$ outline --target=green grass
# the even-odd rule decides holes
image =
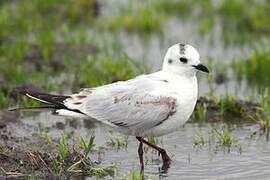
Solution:
[[[233,122],[237,121],[238,122],[242,122],[246,121],[250,122],[250,115],[253,115],[254,111],[252,109],[258,107],[254,104],[256,103],[252,104],[251,102],[246,101],[242,101],[233,96],[228,95],[224,95],[226,96],[218,98],[215,97],[214,99],[202,97],[199,99],[192,114],[191,118],[191,122],[199,123],[212,122],[220,121],[221,122]]]
[[[109,141],[107,143],[108,145],[117,149],[126,148],[127,148],[128,144],[128,137],[114,137],[111,135],[110,134]]]
[[[1,29],[0,36],[7,38],[11,33],[17,35],[22,33],[39,32],[45,30],[53,29],[65,24],[72,26],[76,25],[83,22],[88,23],[92,22],[92,21],[95,16],[95,6],[96,2],[93,0],[80,0],[76,1],[70,0],[66,0],[63,4],[63,0],[51,0],[47,1],[39,0],[34,1],[28,0],[22,0],[14,4],[12,3],[6,3],[0,7],[1,8],[0,19],[0,27],[5,27],[5,29]]]
[[[252,119],[259,124],[260,129],[263,135],[264,133],[267,141],[269,140],[270,128],[270,103],[269,88],[265,88],[261,93],[260,96],[260,107],[258,107],[257,112],[255,115],[250,115],[251,120]]]
[[[81,137],[80,140],[80,146],[83,150],[85,159],[93,149],[95,146],[95,142],[94,144],[95,139],[95,135],[92,133],[90,133],[90,135],[88,143],[86,143],[84,139]]]
[[[270,83],[270,78],[269,80],[270,74],[270,51],[268,50],[255,50],[249,58],[237,61],[235,60],[232,64],[234,71],[239,80],[244,79],[246,79],[250,84],[262,86],[262,87]]]
[[[192,116],[191,119],[196,121],[197,122],[205,122],[207,119],[206,120],[207,116],[207,110],[208,112],[207,108],[208,108],[206,104],[204,103],[198,103],[197,102],[196,107],[193,113],[192,112]]]
[[[67,144],[65,135],[63,135],[60,139],[57,145],[57,148],[58,150],[56,158],[52,158],[53,166],[52,168],[54,173],[56,174],[54,175],[60,175],[62,171],[64,164],[65,161],[69,153],[68,145]]]
[[[117,31],[120,29],[122,29],[128,32],[137,32],[140,34],[147,34],[155,32],[157,33],[161,33],[162,31],[162,27],[164,20],[164,19],[161,13],[156,11],[151,6],[146,4],[147,5],[141,6],[137,8],[132,8],[122,9],[122,10],[119,15],[116,16],[111,19],[108,19],[107,25],[110,30]]]
[[[193,146],[196,147],[202,148],[206,143],[206,142],[204,138],[201,134],[195,134],[195,136],[193,138]]]
[[[253,39],[258,38],[269,35],[269,24],[270,22],[267,14],[269,13],[270,7],[269,3],[257,3],[254,1],[249,2],[251,3],[247,3],[243,0],[240,1],[224,0],[220,8],[220,12],[221,16],[224,20],[223,27],[223,35],[225,40],[228,41],[233,38],[240,42],[246,41],[252,41],[252,36]],[[235,33],[229,33],[230,31]]]
[[[226,95],[226,96],[221,98],[217,103],[217,106],[221,115],[226,116],[226,115],[230,115],[234,117],[245,117],[245,114],[246,112],[238,101],[232,96]]]
[[[48,79],[54,79],[53,77],[59,76],[68,65],[68,55],[71,54],[69,47],[61,50],[59,39],[61,39],[62,31],[69,30],[68,34],[71,34],[71,30],[75,28],[77,30],[89,23],[93,24],[98,14],[98,3],[94,0],[80,0],[76,1],[70,0],[65,1],[61,0],[51,0],[47,1],[39,0],[34,1],[28,0],[20,0],[22,1],[11,2],[7,1],[0,6],[0,37],[1,41],[0,52],[0,60],[1,64],[0,71],[0,78],[2,76],[7,87],[0,87],[1,95],[0,102],[0,106],[3,107],[7,106],[6,100],[2,98],[7,95],[7,99],[10,99],[9,95],[11,94],[13,88],[26,84],[38,84],[43,86],[44,91],[52,91],[56,85]],[[19,98],[17,102],[21,103]],[[5,90],[5,94],[1,93]],[[63,85],[57,84],[61,87]]]
[[[154,8],[157,12],[161,12],[168,15],[174,15],[185,16],[192,15],[192,7],[197,3],[193,3],[196,1],[188,0],[180,0],[182,1],[176,0],[167,1],[165,0],[155,0],[153,4],[153,10]]]
[[[216,134],[217,141],[220,146],[224,147],[231,148],[232,145],[234,141],[234,137],[232,133],[228,128],[225,128],[221,130],[214,129],[214,131]]]
[[[124,175],[123,176],[121,179],[126,180],[139,180],[144,179],[144,175],[141,173],[134,170],[131,170],[131,171],[127,173]]]
[[[4,92],[0,89],[0,108],[7,107],[9,103],[9,100],[6,96]]]
[[[43,140],[45,144],[49,145],[53,145],[53,141],[51,137],[49,136],[48,132],[48,128],[44,127],[41,127],[40,129],[41,133],[41,137]]]
[[[75,73],[75,77],[76,81],[73,82],[73,85],[74,89],[81,87],[92,87],[123,80],[127,80],[131,78],[132,78],[141,71],[136,64],[131,60],[127,59],[127,57],[123,56],[121,57],[113,58],[108,55],[103,55],[105,56],[98,56],[92,57],[88,56],[81,60],[80,64],[76,68]]]
[[[165,18],[171,17],[167,15],[175,15],[179,17],[183,20],[190,20],[197,21],[198,25],[198,30],[202,35],[211,33],[215,25],[218,23],[221,25],[222,37],[226,43],[243,43],[243,42],[252,44],[253,40],[257,41],[262,38],[267,38],[269,35],[270,21],[268,17],[268,13],[270,10],[270,4],[265,1],[261,1],[251,0],[248,3],[244,0],[222,0],[215,4],[213,0],[194,1],[190,0],[191,1],[182,0],[184,1],[173,1],[158,0],[152,2],[151,6],[154,12],[155,11],[163,13]]]
[[[115,171],[115,166],[111,166],[107,167],[91,167],[88,171],[88,173],[97,178],[103,178],[109,175],[113,175]]]

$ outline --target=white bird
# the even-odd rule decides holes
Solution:
[[[150,136],[160,136],[175,131],[189,119],[194,109],[197,100],[198,90],[197,78],[195,77],[197,71],[209,72],[207,68],[200,63],[200,57],[198,51],[190,45],[186,44],[175,44],[169,48],[164,58],[162,70],[148,75],[141,75],[133,79],[126,81],[122,81],[102,86],[93,88],[82,89],[79,93],[66,96],[53,95],[25,90],[21,92],[27,96],[43,103],[47,104],[46,108],[52,108],[55,115],[69,116],[79,118],[93,118],[98,121],[112,127],[125,134],[135,136],[139,142],[138,152],[142,169],[144,168],[143,157],[143,144],[146,144],[155,149],[162,155],[163,163],[168,165],[171,160],[164,149],[148,142],[144,138]]]

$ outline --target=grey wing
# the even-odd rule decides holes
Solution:
[[[155,95],[151,95],[149,92],[149,87],[155,86],[158,83],[163,83],[161,82],[155,82],[148,87],[147,83],[143,86],[138,86],[138,82],[134,83],[121,82],[111,86],[107,86],[104,88],[96,89],[92,91],[88,90],[88,96],[87,92],[83,91],[79,94],[74,96],[70,101],[65,103],[74,109],[77,109],[85,114],[98,120],[105,123],[109,123],[119,127],[123,127],[128,128],[133,131],[141,131],[145,129],[149,129],[160,124],[164,121],[175,112],[176,100],[175,98],[169,96]],[[74,102],[78,106],[74,106]],[[77,95],[80,98],[76,98]],[[82,99],[82,97],[86,97]]]

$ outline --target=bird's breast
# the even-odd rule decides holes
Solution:
[[[165,121],[158,126],[155,127],[146,133],[146,135],[151,135],[158,136],[170,133],[178,129],[188,120],[192,113],[196,104],[198,91],[197,86],[197,81],[198,80],[194,79],[191,81],[186,81],[184,80],[171,83],[167,90],[167,95],[176,99],[176,104],[175,113],[171,116]]]

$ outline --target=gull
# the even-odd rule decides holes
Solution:
[[[161,136],[176,131],[188,120],[192,113],[197,102],[198,88],[196,73],[198,71],[209,73],[208,68],[200,63],[200,57],[198,51],[192,46],[188,44],[183,44],[179,43],[172,46],[168,49],[163,61],[163,66],[160,71],[145,75],[141,75],[126,81],[121,81],[110,84],[92,88],[86,88],[75,94],[65,96],[61,95],[55,95],[27,90],[22,90],[21,93],[31,98],[46,104],[46,106],[33,108],[50,108],[55,115],[66,116],[85,119],[93,119],[127,135],[135,136],[139,142],[138,152],[141,168],[144,169],[143,154],[143,143],[155,149],[162,156],[163,164],[169,165],[171,160],[165,149],[162,148],[145,140],[146,137],[153,136]]]

